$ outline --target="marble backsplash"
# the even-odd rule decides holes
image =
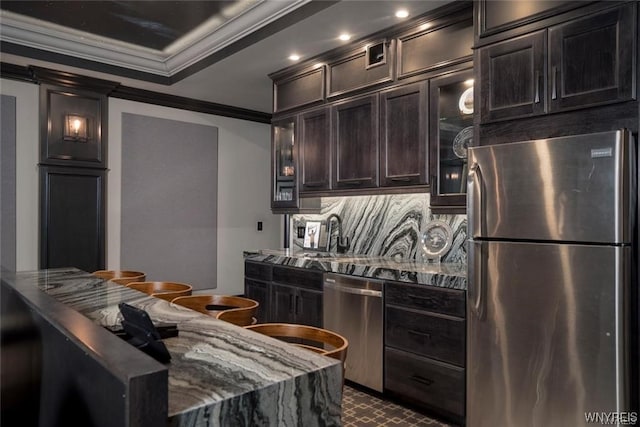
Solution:
[[[304,239],[297,237],[297,227],[304,227],[307,221],[326,221],[331,214],[338,214],[342,220],[343,235],[349,238],[349,253],[375,256],[398,257],[408,260],[423,261],[421,237],[424,229],[431,220],[440,220],[449,224],[453,231],[453,242],[451,248],[442,258],[441,262],[466,264],[467,257],[466,253],[467,223],[466,215],[437,215],[430,212],[428,194],[402,194],[398,195],[386,195],[321,198],[321,214],[307,214],[291,215],[291,249],[302,249]],[[337,228],[334,220],[330,251],[336,251]]]

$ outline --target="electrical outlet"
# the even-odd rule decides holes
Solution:
[[[257,231],[262,231],[263,229],[263,223],[262,221],[258,221],[257,224]]]
[[[305,228],[304,226],[301,226],[297,227],[297,237],[300,238],[304,238],[305,236]]]

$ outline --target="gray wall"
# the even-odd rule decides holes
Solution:
[[[15,271],[16,267],[16,98],[12,96],[0,95],[0,243],[0,262],[2,269]]]
[[[216,127],[126,113],[122,117],[122,166],[121,245],[120,268],[146,272],[148,280],[185,282],[197,289],[216,288],[217,230],[217,181],[218,131]]]

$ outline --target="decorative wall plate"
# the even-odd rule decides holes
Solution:
[[[422,234],[422,248],[425,258],[430,259],[439,259],[451,248],[453,237],[453,233],[449,224],[440,220],[434,220],[427,224]]]
[[[463,129],[458,133],[454,139],[453,144],[453,151],[456,156],[460,158],[467,158],[467,147],[471,144],[473,136],[473,126],[468,126]]]

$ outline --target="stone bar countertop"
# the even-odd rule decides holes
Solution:
[[[341,254],[283,249],[262,249],[251,251],[244,251],[245,260],[255,261],[287,266],[305,268],[362,277],[396,281],[455,289],[466,290],[467,286],[466,276],[467,268],[465,264],[433,263],[410,261],[400,258],[396,258],[350,254]]]
[[[168,370],[168,426],[261,425],[340,425],[342,384],[340,362],[256,333],[234,325],[96,277],[88,273],[72,268],[65,268],[16,273],[16,281],[33,286],[100,325],[107,327],[119,326],[121,319],[117,304],[125,302],[147,311],[153,321],[177,323],[179,336],[162,340],[173,358],[166,366]]]

